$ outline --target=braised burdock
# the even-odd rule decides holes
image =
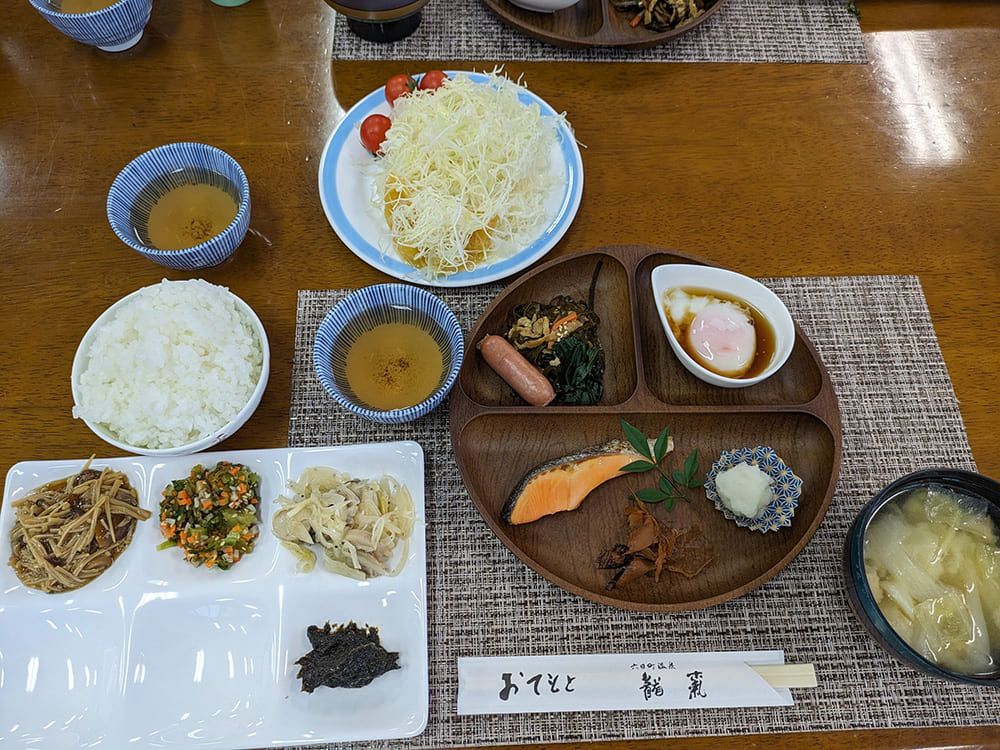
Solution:
[[[616,544],[598,557],[597,566],[602,569],[612,569],[616,571],[605,587],[609,591],[627,584],[646,575],[651,575],[658,583],[664,570],[679,573],[691,579],[700,573],[715,560],[716,555],[711,544],[696,525],[682,530],[663,525],[646,508],[635,506],[625,509],[630,533],[627,542]]]

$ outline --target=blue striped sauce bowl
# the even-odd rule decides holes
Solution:
[[[118,0],[95,10],[66,12],[76,7],[85,8],[91,6],[71,4],[66,0],[29,0],[34,7],[52,26],[78,42],[110,52],[119,52],[131,48],[140,41],[151,14],[152,0]]]
[[[340,406],[369,421],[386,424],[401,424],[424,416],[442,403],[456,381],[464,356],[464,337],[456,316],[442,300],[421,287],[400,283],[386,283],[358,289],[336,304],[321,322],[314,341],[313,356],[315,372],[325,390]],[[429,384],[429,395],[421,396],[419,402],[389,406],[385,402],[377,403],[371,398],[372,384],[361,375],[349,376],[349,368],[358,374],[356,359],[379,360],[378,368],[396,354],[388,350],[401,344],[384,341],[373,350],[366,343],[377,328],[393,326],[414,326],[407,339],[426,342],[425,350],[430,349],[434,358],[440,357],[440,375],[435,372]],[[397,355],[417,358],[420,351]]]
[[[112,183],[107,200],[107,216],[112,229],[121,241],[150,260],[167,267],[184,270],[196,270],[218,265],[232,255],[243,241],[249,226],[251,207],[249,184],[244,171],[232,156],[217,148],[206,144],[183,142],[164,145],[143,153],[125,166]],[[188,187],[195,182],[199,183],[199,189],[211,189],[220,195],[227,196],[236,212],[235,217],[217,234],[192,235],[191,245],[174,249],[157,246],[151,238],[150,219],[160,201],[175,189]]]

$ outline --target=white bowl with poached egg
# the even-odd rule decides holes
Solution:
[[[744,388],[766,380],[783,366],[791,353],[795,339],[795,327],[786,306],[769,288],[749,277],[721,268],[690,264],[665,264],[652,269],[651,280],[654,302],[670,346],[686,369],[704,382],[724,388]]]

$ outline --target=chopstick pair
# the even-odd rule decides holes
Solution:
[[[814,664],[774,664],[772,665],[748,665],[762,677],[774,688],[813,688],[818,686]]]

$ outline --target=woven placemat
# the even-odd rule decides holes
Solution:
[[[764,279],[784,301],[825,362],[839,397],[843,426],[842,472],[828,514],[812,541],[779,575],[748,595],[706,610],[669,614],[630,612],[595,604],[564,592],[527,568],[495,538],[475,509],[461,482],[450,446],[447,405],[408,425],[389,427],[366,423],[340,408],[325,393],[312,369],[312,342],[320,320],[345,291],[299,292],[289,442],[290,447],[410,439],[422,443],[426,458],[430,720],[423,736],[385,746],[412,748],[569,741],[990,723],[1000,714],[1000,692],[932,680],[895,662],[871,642],[849,609],[841,577],[842,546],[848,526],[863,504],[880,488],[903,473],[936,465],[976,470],[958,407],[918,279],[910,275]],[[814,663],[820,685],[815,689],[793,691],[795,706],[746,710],[631,711],[481,716],[457,716],[457,658],[464,656],[618,652],[627,653],[783,649],[788,662]],[[436,291],[457,314],[466,332],[502,286]]]
[[[478,0],[433,0],[424,8],[421,25],[410,37],[388,44],[364,41],[347,27],[345,16],[337,14],[331,55],[337,60],[452,60],[485,61],[488,68],[509,61],[680,62],[783,62],[866,63],[867,56],[857,18],[849,12],[846,0],[729,0],[713,17],[692,30],[664,44],[638,50],[611,48],[566,49],[539,42],[506,25]]]

